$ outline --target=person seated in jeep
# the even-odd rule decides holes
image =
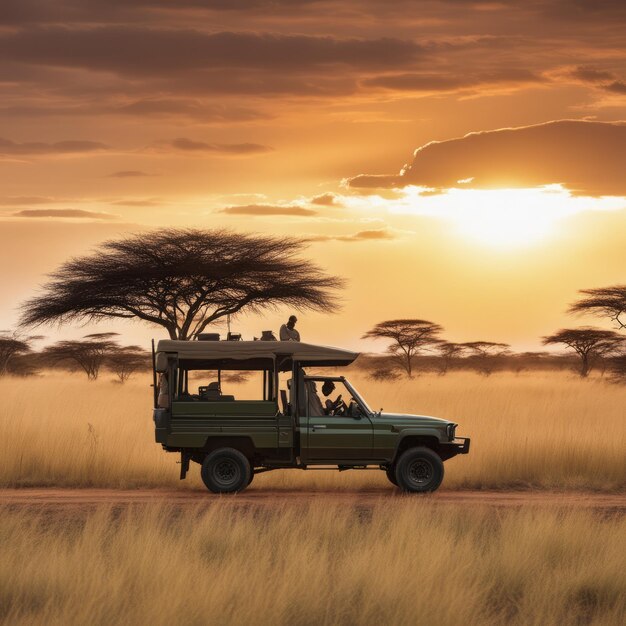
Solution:
[[[321,416],[325,414],[323,406],[317,390],[317,384],[313,381],[306,381],[307,395],[307,407],[309,416]]]
[[[324,404],[325,406],[324,415],[336,415],[341,414],[340,411],[342,408],[343,402],[341,394],[334,400],[327,397],[335,390],[336,386],[332,380],[326,380],[322,386],[322,392],[327,398]]]

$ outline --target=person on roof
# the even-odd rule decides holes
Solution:
[[[297,319],[295,315],[291,315],[288,320],[288,322],[280,327],[279,336],[281,341],[300,341],[300,334],[295,328],[296,322],[297,324]]]

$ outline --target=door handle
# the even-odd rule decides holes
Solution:
[[[324,429],[328,427],[325,425],[312,425],[312,428],[313,430],[318,429]]]

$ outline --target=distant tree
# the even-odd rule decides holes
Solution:
[[[220,376],[222,380],[228,383],[237,384],[241,384],[247,382],[251,376],[251,372],[247,371],[234,371],[236,372],[224,373]]]
[[[74,362],[84,370],[89,380],[94,380],[98,378],[100,368],[113,352],[118,348],[118,343],[113,339],[118,333],[93,333],[85,336],[84,340],[71,340],[61,341],[46,347],[43,351],[44,358],[52,363],[67,361]]]
[[[584,313],[588,312],[593,314],[605,316],[617,323],[620,329],[626,329],[626,285],[618,285],[609,287],[580,290],[583,295],[582,299],[570,306],[569,311],[575,313]]]
[[[528,351],[512,355],[512,367],[514,372],[518,374],[525,370],[530,366],[535,366],[542,365],[551,356],[549,352],[545,351]]]
[[[32,342],[43,337],[39,336],[24,336],[15,332],[7,331],[0,331],[0,376],[5,376],[8,372],[11,361],[17,357],[26,355],[32,351]]]
[[[245,311],[254,312],[284,304],[296,309],[332,311],[337,307],[336,291],[343,286],[343,280],[326,274],[315,264],[298,256],[304,245],[300,240],[278,237],[246,235],[227,231],[185,230],[170,229],[138,234],[104,243],[93,254],[68,261],[52,274],[42,293],[23,304],[21,322],[23,326],[79,321],[94,322],[111,318],[138,319],[164,327],[172,340],[193,338],[216,320]]]
[[[444,329],[437,324],[429,321],[416,319],[401,319],[385,321],[377,324],[362,336],[362,339],[387,339],[392,342],[388,350],[411,378],[413,371],[413,359],[421,351],[437,345],[441,341],[437,335]]]
[[[106,356],[106,364],[110,370],[116,374],[122,384],[134,373],[138,370],[145,369],[149,366],[149,355],[141,346],[132,345],[130,346],[121,346],[112,348]]]
[[[626,353],[622,353],[609,359],[609,363],[608,364],[611,376],[614,381],[618,382],[626,381]]]
[[[543,338],[543,345],[553,345],[562,344],[573,350],[580,357],[580,366],[579,373],[581,377],[587,377],[592,367],[594,359],[616,352],[625,339],[614,331],[585,327],[573,329],[562,329],[553,334]]]
[[[445,375],[452,366],[455,360],[462,358],[467,348],[465,344],[442,341],[436,345],[437,348],[441,357],[441,364],[439,372],[441,375]]]
[[[507,343],[502,343],[486,341],[476,341],[462,344],[466,349],[470,351],[470,359],[476,367],[477,371],[485,376],[489,376],[493,371],[498,358],[506,355],[510,352],[510,347]]]
[[[401,375],[396,369],[390,368],[376,368],[369,373],[368,378],[377,382],[394,381],[398,379]]]

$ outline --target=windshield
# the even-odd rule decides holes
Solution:
[[[352,401],[359,405],[365,412],[371,413],[370,409],[353,387],[344,379],[340,377],[326,377],[306,376],[305,381],[307,415],[311,416],[332,415],[350,415],[350,408]]]
[[[346,385],[351,389],[352,393],[362,406],[368,413],[373,413],[373,412],[363,397],[354,386],[350,382],[346,380]]]

